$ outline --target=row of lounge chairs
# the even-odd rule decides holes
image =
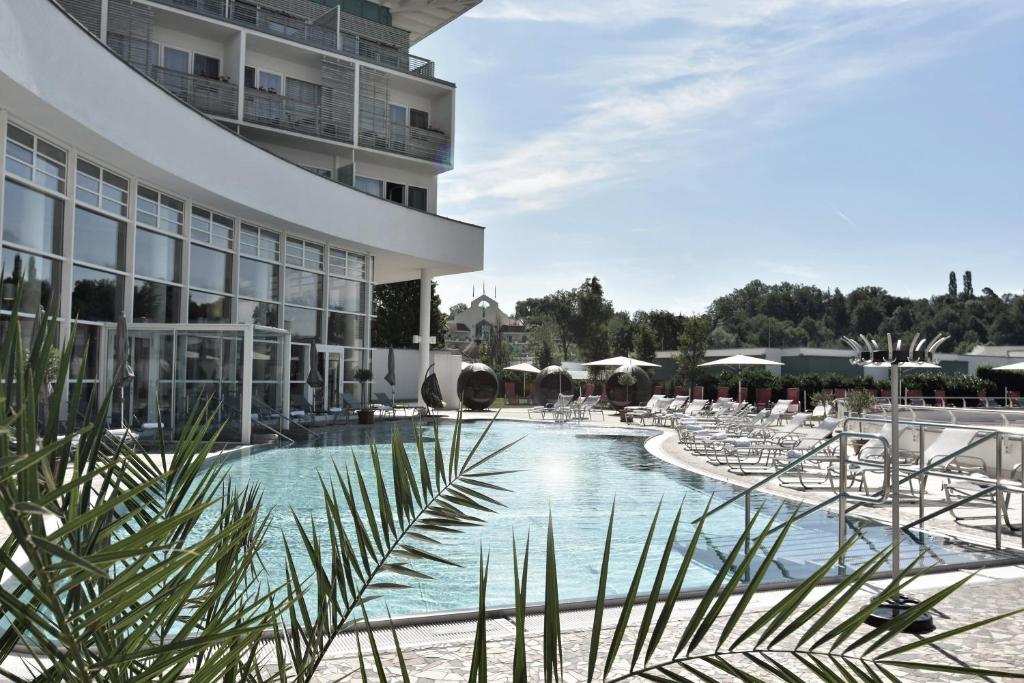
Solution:
[[[532,407],[527,410],[528,418],[549,419],[556,421],[562,421],[591,419],[596,412],[604,420],[604,412],[597,407],[602,396],[594,395],[575,398],[570,394],[559,394],[558,398],[550,404]]]
[[[835,417],[823,416],[819,421],[806,411],[790,414],[788,405],[755,411],[751,405],[720,402],[693,412],[683,411],[671,420],[681,444],[693,455],[737,474],[761,476],[779,473],[778,480],[782,485],[805,490],[823,488],[837,492],[841,489],[840,442],[835,436],[840,423]],[[966,453],[982,435],[976,429],[951,426],[943,429],[926,449],[897,447],[897,462],[907,489],[899,494],[924,495],[932,500],[939,499],[948,504],[967,501],[995,506],[997,495],[1002,497],[1000,509],[1007,526],[1013,528],[1008,511],[1008,495],[996,486],[1000,473],[989,472],[983,459]],[[845,464],[846,490],[884,498],[887,494],[887,447],[881,439],[864,438],[848,451]],[[865,434],[889,438],[888,425],[873,424]],[[1018,462],[1013,468],[1008,481],[1021,483],[1021,466]],[[950,511],[957,521],[971,518],[956,507]],[[905,423],[899,432],[901,442],[911,433]],[[934,468],[914,477],[914,472],[930,465]]]

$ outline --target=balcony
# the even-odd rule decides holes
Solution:
[[[449,135],[443,132],[394,123],[390,123],[382,130],[376,130],[366,127],[361,127],[359,137],[359,146],[392,152],[448,166],[452,165],[452,149]]]
[[[399,33],[407,34],[397,29],[380,25],[345,13],[334,7],[315,19],[305,20],[258,6],[255,2],[241,2],[237,0],[152,0],[157,3],[219,19],[262,32],[380,66],[386,67],[428,80],[436,80],[433,61],[409,54],[406,49],[389,45],[381,40]]]
[[[147,73],[155,82],[181,100],[201,111],[210,115],[236,119],[238,112],[238,90],[237,85],[217,79],[198,76],[171,70],[156,66],[148,66]]]
[[[322,138],[348,143],[352,143],[352,125],[351,114],[323,104],[312,104],[289,98],[270,92],[249,88],[245,88],[243,120],[252,123],[282,129]]]

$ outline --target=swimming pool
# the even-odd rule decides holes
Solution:
[[[486,436],[484,453],[526,436],[522,441],[495,459],[492,469],[520,470],[494,480],[512,491],[493,495],[507,506],[485,517],[486,525],[446,539],[442,554],[462,567],[429,564],[422,567],[434,580],[401,579],[412,588],[393,592],[367,606],[371,616],[382,616],[388,608],[393,616],[476,608],[479,552],[491,553],[488,606],[507,606],[513,603],[512,538],[516,535],[521,555],[528,532],[532,540],[528,600],[543,601],[544,546],[549,510],[555,529],[560,598],[564,601],[591,599],[596,591],[609,513],[615,500],[616,516],[609,576],[609,595],[625,594],[659,500],[662,512],[649,563],[658,562],[676,509],[684,507],[672,571],[680,560],[694,529],[690,522],[702,514],[710,496],[722,500],[740,490],[734,486],[675,467],[649,454],[636,430],[497,421]],[[318,471],[329,477],[336,462],[343,472],[354,455],[364,472],[370,471],[370,441],[388,445],[395,427],[411,449],[417,427],[432,435],[433,425],[405,422],[329,433],[316,445],[272,449],[226,459],[227,474],[239,485],[252,480],[262,484],[265,508],[272,508],[272,528],[263,557],[275,582],[283,581],[284,552],[279,540],[283,532],[296,549],[302,546],[290,509],[303,520],[324,518]],[[808,577],[835,550],[838,519],[821,511],[800,520],[791,531],[766,581],[783,581]],[[705,587],[724,562],[744,525],[744,507],[739,503],[707,520],[684,589]],[[909,559],[924,548],[929,563],[948,563],[981,558],[963,547],[932,536],[906,536],[902,555]],[[847,523],[865,537],[851,559],[862,558],[884,548],[890,540],[889,527],[851,518]],[[754,509],[763,504],[769,513],[782,506],[781,518],[796,508],[793,503],[766,494],[754,499]],[[466,422],[463,428],[463,447],[468,450],[487,426],[484,422]],[[447,448],[454,425],[441,425],[441,444]],[[381,452],[384,473],[390,473],[389,447]],[[650,587],[654,571],[646,572],[644,588]]]

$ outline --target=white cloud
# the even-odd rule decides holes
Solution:
[[[570,22],[595,31],[675,20],[681,25],[672,35],[616,42],[616,49],[573,56],[573,67],[554,77],[583,90],[582,100],[564,122],[523,141],[488,140],[487,150],[475,149],[467,155],[474,160],[441,177],[444,212],[484,222],[504,214],[553,209],[579,197],[580,192],[600,191],[644,175],[649,165],[681,159],[691,168],[700,163],[699,147],[713,141],[726,146],[732,132],[754,125],[774,125],[803,114],[815,97],[846,92],[852,85],[892,73],[937,57],[959,39],[985,25],[986,13],[971,11],[958,30],[923,38],[912,30],[947,13],[981,5],[973,0],[703,0],[643,0],[628,2],[605,0],[488,0],[467,16],[494,21]]]

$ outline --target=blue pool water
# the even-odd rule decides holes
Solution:
[[[663,511],[643,588],[649,588],[675,512],[682,505],[682,522],[670,570],[675,571],[693,531],[692,521],[702,513],[711,495],[722,501],[740,489],[678,468],[649,455],[636,431],[518,422],[495,422],[485,440],[483,452],[489,452],[524,436],[522,441],[492,461],[494,469],[520,471],[494,480],[512,491],[493,495],[507,506],[486,517],[486,525],[449,538],[439,552],[462,567],[415,564],[435,580],[400,579],[412,588],[393,592],[372,603],[372,616],[383,615],[386,606],[393,616],[475,608],[480,550],[491,556],[488,605],[505,607],[513,602],[512,537],[517,537],[521,555],[527,534],[531,534],[530,601],[542,602],[544,546],[549,511],[554,522],[561,600],[592,599],[596,591],[609,513],[615,500],[616,512],[609,594],[623,594],[627,590],[650,523],[660,500]],[[316,445],[267,450],[228,459],[225,464],[230,477],[239,485],[253,480],[262,484],[265,507],[272,508],[272,529],[263,555],[273,579],[280,581],[284,555],[279,541],[282,531],[297,550],[302,546],[291,516],[292,508],[302,520],[314,519],[327,537],[318,472],[330,477],[335,462],[343,470],[356,458],[365,473],[370,471],[369,440],[380,444],[385,474],[390,474],[390,441],[393,424],[330,433]],[[837,518],[822,511],[801,520],[792,530],[767,579],[777,581],[801,578],[815,571],[836,548]],[[706,523],[685,588],[705,587],[726,558],[744,525],[744,509],[740,503],[715,515]],[[936,538],[907,536],[903,555],[910,558],[924,548],[928,565],[974,558],[969,551]],[[888,527],[852,519],[848,522],[865,536],[852,561],[869,556],[889,543]],[[781,506],[783,518],[795,505],[773,496],[761,496],[753,502],[771,512]],[[433,426],[405,422],[396,427],[411,450],[417,427],[432,435]],[[484,430],[486,422],[466,422],[462,441],[466,452]],[[441,443],[447,450],[453,425],[441,425]]]

